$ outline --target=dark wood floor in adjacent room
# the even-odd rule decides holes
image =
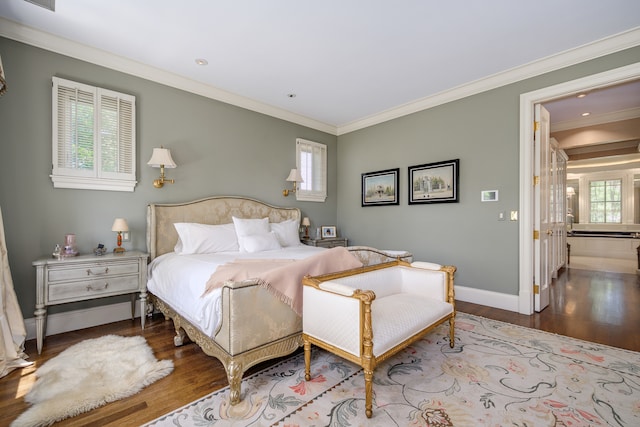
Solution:
[[[36,368],[68,347],[85,339],[111,334],[127,336],[143,334],[158,359],[173,359],[175,367],[174,372],[131,397],[60,422],[55,426],[136,426],[152,420],[227,385],[226,375],[220,362],[206,355],[193,343],[177,348],[173,344],[174,327],[160,315],[148,320],[145,330],[141,332],[139,321],[124,321],[48,337],[41,355],[37,354],[34,340],[27,341],[26,350],[36,366],[12,372],[0,380],[0,426],[6,426],[28,407],[23,398],[35,379],[34,374]],[[636,275],[571,269],[562,270],[551,288],[551,303],[543,312],[528,316],[508,311],[462,302],[456,303],[459,311],[519,325],[640,352],[640,282]],[[266,362],[253,368],[250,373],[262,369],[274,362]]]

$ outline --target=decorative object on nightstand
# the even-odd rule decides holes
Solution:
[[[98,256],[104,255],[106,252],[106,247],[101,243],[100,242],[96,248],[94,248],[94,254]]]
[[[288,196],[290,192],[294,194],[297,190],[297,183],[305,182],[304,181],[298,169],[293,168],[295,169],[291,169],[290,173],[286,179],[286,181],[291,182],[293,182],[293,187],[291,190],[287,189],[283,189],[283,196],[287,197]]]
[[[161,146],[160,148],[154,148],[151,159],[149,160],[147,164],[153,167],[160,168],[161,170],[160,178],[153,181],[154,188],[162,188],[165,183],[175,183],[174,179],[166,179],[164,169],[167,168],[176,168],[177,166],[173,160],[169,149],[165,149]]]
[[[116,253],[124,253],[125,249],[121,246],[122,244],[122,232],[128,232],[129,230],[128,224],[124,218],[116,218],[113,223],[112,230],[113,232],[117,232],[117,246],[113,252]]]
[[[78,252],[76,249],[76,238],[75,234],[65,234],[65,242],[64,247],[60,255],[62,258],[67,257],[77,256]]]
[[[304,237],[305,239],[309,239],[309,231],[310,221],[308,217],[304,217],[301,224],[304,227],[305,231]]]
[[[321,229],[321,238],[325,239],[326,238],[333,238],[337,237],[337,230],[336,226],[322,226]]]

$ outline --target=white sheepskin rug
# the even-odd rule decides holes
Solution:
[[[48,426],[54,423],[137,393],[148,385],[168,375],[173,369],[173,362],[169,360],[158,361],[142,336],[125,337],[108,335],[99,338],[86,340],[70,347],[42,365],[36,372],[37,379],[32,388],[25,396],[25,400],[33,405],[12,423],[13,427],[26,426]]]

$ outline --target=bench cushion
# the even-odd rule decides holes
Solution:
[[[436,299],[407,293],[400,293],[387,296],[373,301],[372,306],[373,354],[380,355],[414,335],[445,316],[453,312],[453,305]]]

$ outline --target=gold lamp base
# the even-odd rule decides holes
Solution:
[[[125,248],[121,247],[117,247],[112,251],[116,254],[121,254],[126,252]]]

